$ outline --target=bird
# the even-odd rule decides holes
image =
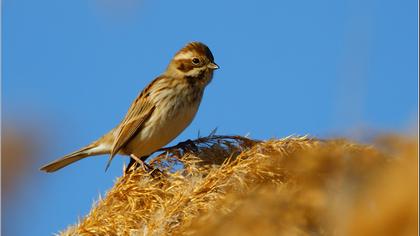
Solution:
[[[143,163],[153,153],[166,145],[178,136],[193,120],[199,108],[205,88],[212,80],[214,71],[220,68],[214,61],[214,57],[208,46],[201,42],[190,42],[177,52],[169,63],[165,71],[146,86],[132,103],[125,116],[119,124],[103,136],[86,146],[41,167],[40,170],[47,172],[54,172],[79,160],[92,156],[110,154],[105,170],[109,168],[111,162],[117,154],[131,157],[129,166],[135,163]]]

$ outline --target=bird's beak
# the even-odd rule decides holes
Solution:
[[[215,63],[214,62],[210,62],[207,66],[209,68],[213,70],[219,69],[220,67]]]

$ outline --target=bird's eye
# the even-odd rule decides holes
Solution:
[[[194,65],[198,65],[200,62],[201,61],[197,58],[193,58],[192,61]]]

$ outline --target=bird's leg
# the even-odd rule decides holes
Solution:
[[[137,164],[137,160],[136,162],[133,158],[130,158],[130,161],[127,167],[126,168],[125,172],[128,173],[131,171],[129,170],[133,168],[134,169],[137,167],[132,168],[134,167],[132,166],[135,166]]]
[[[151,155],[143,156],[140,158],[139,158],[133,154],[131,154],[130,157],[130,162],[125,171],[125,174],[127,174],[133,171],[137,168],[137,164],[140,164],[145,172],[148,172],[152,177],[156,177],[165,175],[160,169],[156,168],[154,168],[144,161]]]
[[[144,156],[140,158],[133,154],[131,154],[130,157],[130,162],[127,167],[126,169],[126,173],[129,173],[133,168],[133,170],[137,168],[136,165],[139,164],[141,165],[146,172],[153,169],[149,164],[145,163],[145,160],[150,156]]]

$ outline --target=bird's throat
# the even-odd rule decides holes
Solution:
[[[195,75],[185,75],[184,77],[187,82],[192,86],[200,86],[205,87],[211,81],[213,74],[211,71],[205,70],[203,70],[201,71]]]

